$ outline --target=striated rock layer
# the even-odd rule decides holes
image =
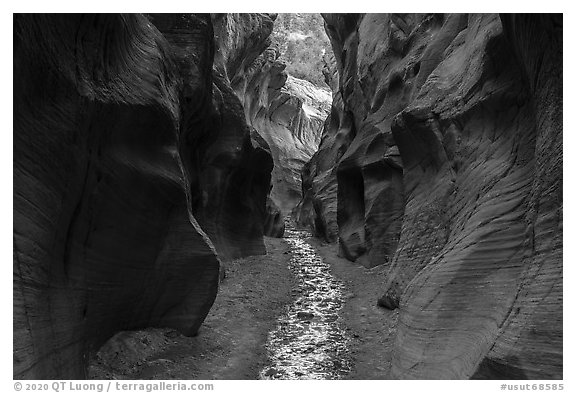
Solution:
[[[188,335],[195,334],[209,310],[217,293],[220,264],[216,250],[225,257],[265,252],[262,237],[272,161],[269,151],[251,139],[241,105],[221,67],[232,67],[243,56],[255,58],[260,53],[251,53],[255,38],[264,41],[271,30],[271,19],[265,15],[251,15],[254,22],[235,37],[236,43],[251,41],[232,57],[215,57],[213,25],[209,15],[89,15],[16,15],[14,19],[14,179],[14,378],[61,379],[86,377],[87,356],[117,331],[145,327],[173,327]]]
[[[336,56],[339,100],[335,99],[319,151],[303,174],[309,191],[303,200],[300,218],[331,239],[337,230],[332,223],[335,209],[341,254],[369,267],[383,263],[389,269],[380,304],[401,310],[393,357],[392,377],[430,379],[473,378],[562,378],[562,15],[441,15],[327,14],[324,21]],[[337,188],[337,203],[328,196]],[[337,184],[325,180],[335,173]]]
[[[289,214],[302,197],[301,170],[305,163],[309,161],[318,148],[324,121],[327,117],[331,99],[329,91],[315,86],[310,82],[292,77],[285,72],[286,65],[282,60],[276,48],[272,45],[248,67],[243,79],[237,78],[233,85],[245,108],[247,122],[256,129],[269,146],[275,164],[272,173],[272,183],[271,198],[284,214]]]

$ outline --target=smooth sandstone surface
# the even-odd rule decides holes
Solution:
[[[338,240],[338,227],[336,214],[337,210],[337,183],[336,174],[337,164],[349,145],[354,135],[352,131],[351,114],[344,109],[344,104],[339,87],[339,75],[335,58],[332,54],[328,54],[323,57],[324,65],[323,73],[327,84],[332,88],[332,104],[330,112],[324,124],[320,143],[317,151],[304,166],[301,172],[302,184],[302,198],[298,204],[292,211],[292,216],[298,226],[308,229],[317,237],[321,238],[328,242],[334,242]]]
[[[207,14],[111,15],[16,15],[14,21],[14,378],[85,378],[88,356],[118,331],[148,327],[169,327],[194,336],[216,297],[222,260],[266,252],[262,236],[283,236],[285,213],[326,241],[339,242],[341,255],[368,267],[380,265],[387,270],[379,305],[398,309],[399,316],[389,377],[411,379],[561,379],[563,375],[562,168],[562,15],[375,14],[323,14],[335,56],[326,55],[325,77],[332,90],[332,100],[308,85],[287,76],[269,40],[274,14]]]
[[[308,191],[298,209],[298,220],[329,240],[339,239],[341,255],[366,266],[384,265],[389,269],[379,304],[401,310],[392,361],[391,377],[413,379],[512,378],[562,379],[562,15],[445,15],[325,14],[326,27],[335,53],[337,86],[331,116],[326,123],[319,151],[305,167],[304,184]]]
[[[269,37],[273,26],[273,15],[263,14],[212,14],[211,18],[214,41],[213,53],[211,107],[207,117],[200,117],[190,130],[190,141],[198,150],[199,175],[192,175],[198,183],[197,192],[192,195],[192,209],[198,221],[213,242],[219,255],[226,259],[267,253],[262,238],[264,224],[267,219],[266,203],[270,189],[270,174],[274,164],[268,147],[258,139],[253,139],[251,128],[246,122],[242,103],[232,86],[244,77],[249,66],[269,44]]]
[[[291,213],[302,197],[301,171],[304,165],[318,149],[324,121],[328,115],[331,99],[330,90],[315,86],[311,83],[288,75],[285,70],[286,66],[275,46],[271,44],[251,65],[242,82],[235,85],[236,94],[242,99],[248,124],[255,128],[269,146],[275,164],[272,173],[272,183],[271,198],[285,216]]]
[[[227,23],[231,29],[242,27],[232,39],[228,56],[214,55],[224,44],[218,36],[219,16],[183,14],[135,15],[15,15],[14,33],[14,378],[53,379],[85,378],[88,356],[117,331],[147,327],[172,327],[187,335],[195,335],[217,294],[221,258],[266,252],[262,241],[273,160],[267,148],[252,140],[240,101],[231,88],[228,69],[235,69],[239,60],[258,57],[257,40],[263,50],[273,22],[267,14],[247,14],[252,23],[246,25],[241,16],[231,15]]]

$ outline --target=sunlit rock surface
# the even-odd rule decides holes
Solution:
[[[151,326],[175,328],[188,335],[194,335],[211,307],[218,288],[219,260],[216,250],[225,257],[265,252],[262,237],[272,161],[269,151],[252,141],[241,104],[230,86],[230,71],[245,59],[250,64],[260,53],[253,43],[261,39],[263,51],[273,22],[266,14],[246,15],[255,22],[247,26],[239,15],[226,20],[228,28],[242,31],[225,44],[215,35],[210,15],[15,15],[14,26],[14,378],[44,379],[86,378],[87,356],[117,331]],[[225,46],[231,50],[226,57],[214,52]]]
[[[331,97],[329,90],[318,87],[307,81],[289,76],[285,71],[286,65],[273,45],[251,64],[245,78],[234,85],[236,91],[243,101],[247,122],[256,129],[269,145],[275,164],[272,173],[272,183],[271,198],[286,216],[302,198],[301,170],[304,165],[317,150],[321,135],[323,123],[327,116],[330,107]]]
[[[400,320],[393,357],[392,377],[429,379],[458,378],[562,378],[562,16],[447,15],[326,14],[325,19],[337,62],[338,93],[343,101],[334,99],[331,117],[326,124],[320,151],[304,169],[305,185],[310,191],[308,204],[302,201],[299,220],[307,223],[329,239],[337,231],[342,255],[369,267],[383,263],[390,269],[379,304],[400,308]],[[328,184],[337,190],[337,202],[322,187]],[[329,224],[337,209],[337,229]],[[323,180],[335,175],[337,182]]]

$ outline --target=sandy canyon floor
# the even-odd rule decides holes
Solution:
[[[329,358],[330,370],[325,379],[386,379],[389,373],[393,336],[398,317],[397,312],[377,307],[376,302],[381,293],[384,271],[378,267],[367,269],[337,256],[337,245],[324,243],[306,236],[304,247],[322,260],[329,272],[339,284],[337,322],[324,318],[324,322],[314,321],[320,317],[300,312],[304,328],[329,331],[327,341],[315,342],[311,347],[290,349],[292,339],[288,337],[283,340],[283,347],[275,347],[276,355],[271,352],[270,335],[274,332],[276,339],[282,323],[290,323],[288,316],[300,304],[303,294],[299,268],[293,265],[299,251],[294,247],[303,247],[287,239],[265,238],[268,254],[229,261],[226,265],[226,277],[221,284],[217,298],[198,335],[194,337],[186,337],[171,329],[151,329],[117,334],[91,360],[90,377],[96,379],[251,379],[270,378],[307,379],[318,378],[319,373],[313,374],[303,370],[294,374],[275,374],[277,367],[270,362],[282,352],[301,352],[294,356],[286,356],[287,362]],[[329,339],[340,340],[341,336],[333,332],[336,326],[346,338],[345,348]],[[346,358],[347,369],[340,371],[332,365],[342,366]]]

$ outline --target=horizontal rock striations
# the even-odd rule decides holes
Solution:
[[[251,42],[241,46],[242,40],[263,39],[270,33],[272,22],[267,15],[253,15],[252,34],[236,36],[237,52],[225,58],[214,52],[223,45],[215,35],[210,15],[89,15],[15,15],[14,25],[14,378],[44,379],[86,378],[87,356],[117,331],[147,327],[173,327],[188,335],[194,335],[211,307],[217,292],[220,264],[216,249],[224,257],[265,252],[262,237],[272,161],[269,151],[252,140],[240,102],[231,88],[229,73],[245,55],[249,62],[259,55]]]
[[[474,378],[556,379],[563,378],[563,240],[563,211],[562,190],[563,186],[562,107],[562,35],[563,15],[507,15],[501,16],[505,35],[518,61],[525,88],[529,87],[530,103],[530,120],[535,128],[534,155],[534,165],[529,193],[525,198],[523,251],[523,256],[515,284],[514,299],[499,330],[494,344],[474,374]]]
[[[336,57],[338,85],[336,92],[343,101],[334,100],[331,117],[326,124],[320,151],[307,165],[303,174],[308,191],[301,205],[299,220],[312,224],[319,233],[338,234],[342,254],[369,267],[383,263],[389,269],[380,304],[401,310],[394,350],[391,377],[412,379],[513,378],[557,379],[562,377],[562,15],[440,15],[326,14],[325,21]],[[332,223],[335,202],[327,197],[337,187],[337,229]],[[322,180],[336,172],[336,183]],[[318,185],[331,183],[331,190],[325,192]]]

